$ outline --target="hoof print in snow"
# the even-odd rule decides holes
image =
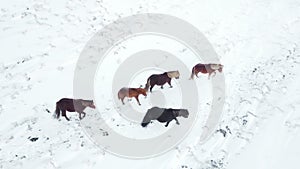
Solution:
[[[26,158],[25,154],[24,156],[20,157],[20,159],[25,159]]]
[[[220,129],[215,132],[219,132],[224,135],[222,136],[225,137],[226,137],[227,133],[225,130],[221,129]]]
[[[50,113],[52,112],[48,109],[44,109],[49,113]]]
[[[28,139],[32,142],[34,142],[38,140],[40,138],[36,137],[32,137],[34,138],[29,137]]]
[[[57,67],[58,72],[59,71],[61,71],[65,68],[61,66]]]
[[[243,118],[243,123],[241,123],[245,126],[246,125],[248,121],[244,119]]]
[[[226,131],[227,129],[228,133],[232,134],[232,133],[229,127],[227,125],[226,127]]]
[[[102,132],[103,136],[109,136],[108,132],[103,132],[103,134]]]
[[[218,162],[213,160],[210,161],[212,167],[215,168],[219,169],[222,168],[223,168],[223,163],[220,159]]]

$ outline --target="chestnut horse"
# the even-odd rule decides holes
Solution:
[[[64,116],[68,121],[70,120],[66,115],[66,111],[71,112],[78,112],[80,120],[84,118],[86,115],[86,113],[82,111],[87,107],[89,107],[95,109],[95,104],[94,106],[93,100],[74,99],[65,98],[64,98],[60,100],[56,103],[56,109],[55,113],[57,118],[59,118],[60,114],[60,110],[62,112],[62,116]],[[83,117],[80,115],[83,114]]]
[[[180,74],[179,71],[168,71],[170,72],[166,72],[162,74],[154,74],[150,76],[147,80],[147,82],[145,86],[145,88],[149,88],[150,86],[150,91],[151,93],[153,88],[156,84],[157,85],[161,86],[161,89],[163,89],[163,85],[166,83],[168,83],[170,86],[170,88],[174,87],[171,85],[171,79],[174,78],[179,79]]]
[[[198,63],[200,64],[195,65],[192,70],[192,73],[190,79],[194,79],[194,75],[196,75],[196,77],[198,77],[198,73],[200,72],[204,74],[208,74],[207,73],[209,74],[208,77],[209,80],[212,73],[213,73],[215,77],[216,73],[216,69],[217,70],[221,73],[223,68],[223,65],[219,64],[204,64]]]
[[[122,102],[124,106],[125,102],[124,104],[124,98],[126,97],[130,98],[134,97],[137,101],[139,105],[141,105],[139,101],[139,98],[138,98],[140,94],[145,95],[143,96],[147,96],[147,93],[146,93],[148,89],[146,88],[127,88],[123,87],[125,88],[121,88],[118,93],[118,100],[119,98]]]

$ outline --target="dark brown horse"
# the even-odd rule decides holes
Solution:
[[[192,73],[190,79],[193,79],[195,74],[197,78],[198,77],[198,73],[200,72],[204,74],[208,74],[207,73],[209,74],[208,77],[209,80],[212,73],[213,73],[215,77],[216,73],[216,69],[217,70],[221,73],[223,68],[223,65],[219,64],[204,64],[198,63],[200,64],[195,65],[192,70]]]
[[[166,82],[167,83],[170,85],[170,88],[174,87],[171,85],[171,79],[174,78],[179,79],[180,74],[179,71],[169,71],[171,72],[166,72],[162,74],[154,74],[150,76],[147,80],[147,82],[145,86],[145,88],[150,88],[150,92],[152,92],[152,90],[155,85],[159,85],[163,90],[163,86]]]
[[[63,116],[69,121],[70,120],[66,115],[66,111],[71,112],[78,112],[80,120],[84,118],[86,115],[86,113],[82,111],[87,107],[89,107],[95,109],[95,104],[94,106],[93,100],[89,100],[75,99],[64,98],[60,100],[56,103],[56,109],[55,114],[56,112],[56,117],[59,118],[60,114],[61,111]],[[81,116],[83,113],[83,117]]]
[[[147,92],[148,88],[127,88],[123,87],[125,88],[121,88],[118,93],[118,100],[119,98],[122,102],[124,106],[125,102],[124,104],[124,98],[126,97],[130,98],[134,97],[137,101],[139,105],[141,105],[138,96],[139,98],[140,93],[141,94],[145,96],[147,96]]]
[[[169,109],[164,108],[154,107],[150,109],[149,109],[144,117],[141,125],[143,126],[141,127],[146,127],[152,120],[156,120],[162,123],[166,123],[165,127],[167,127],[172,120],[175,120],[177,125],[179,125],[180,124],[177,118],[181,116],[188,119],[189,113],[187,109],[175,109],[167,108]]]

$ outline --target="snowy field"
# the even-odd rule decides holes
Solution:
[[[300,87],[300,0],[231,0],[227,1],[207,0],[175,0],[167,2],[160,0],[131,0],[127,1],[115,0],[42,0],[11,0],[0,2],[0,44],[1,48],[0,67],[0,168],[9,169],[45,168],[46,169],[86,168],[175,169],[185,168],[192,169],[298,169],[298,161],[300,154]],[[73,97],[73,77],[77,60],[86,43],[104,26],[120,18],[140,13],[162,13],[178,17],[197,27],[208,39],[216,51],[224,68],[226,96],[222,115],[214,132],[205,143],[200,143],[199,138],[211,106],[211,84],[206,75],[200,75],[200,79],[195,79],[199,92],[198,115],[194,127],[182,142],[163,155],[152,158],[137,160],[119,157],[104,151],[94,144],[82,127],[77,113],[68,113],[70,121],[64,119],[58,120],[52,117],[56,101],[64,97]],[[165,85],[165,90],[155,86],[153,93],[146,97],[140,96],[142,106],[138,106],[135,100],[125,100],[125,106],[114,100],[117,94],[101,90],[108,85],[119,64],[132,54],[146,49],[161,49],[180,57],[186,57],[185,63],[192,68],[195,64],[191,53],[179,44],[166,38],[149,36],[133,39],[119,46],[126,46],[126,49],[115,49],[107,56],[114,55],[105,61],[104,67],[99,67],[95,81],[96,105],[105,121],[118,133],[137,139],[154,137],[169,130],[159,123],[154,122],[144,129],[136,122],[128,122],[114,110],[130,105],[136,110],[142,112],[153,106],[163,106],[180,108],[181,104],[178,100],[181,96],[180,83],[189,83],[189,73],[182,73],[180,79],[173,80],[173,89]],[[146,79],[149,75],[163,71],[159,68],[136,73],[130,81],[131,87],[138,87],[145,84]],[[94,116],[92,109],[87,109],[87,119]],[[187,119],[179,118],[180,123],[185,124]],[[173,120],[169,127],[178,127]],[[106,72],[107,67],[111,67],[111,71]],[[119,84],[121,88],[127,84]]]

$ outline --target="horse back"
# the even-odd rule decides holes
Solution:
[[[150,84],[152,85],[156,84],[158,85],[162,85],[169,81],[170,79],[167,74],[167,72],[166,72],[162,74],[155,74],[151,75],[148,79],[148,82],[150,79]]]
[[[65,111],[71,111],[71,112],[75,111],[74,103],[74,99],[64,98],[62,99],[60,99],[56,104],[58,109]]]
[[[150,108],[152,109],[148,109],[147,113],[146,111],[145,119],[150,120],[155,120],[157,119],[164,113],[165,109],[163,108],[155,107]]]
[[[207,73],[210,71],[208,70],[210,66],[211,65],[203,64],[200,63],[194,66],[195,73],[196,72]]]
[[[81,111],[86,107],[84,106],[83,106],[80,100],[71,99],[67,98],[64,98],[60,100],[57,103],[57,107],[61,110],[65,110],[70,112]]]
[[[167,122],[172,120],[175,119],[175,115],[174,114],[173,109],[165,109],[161,116],[158,118],[156,119],[160,122]]]

